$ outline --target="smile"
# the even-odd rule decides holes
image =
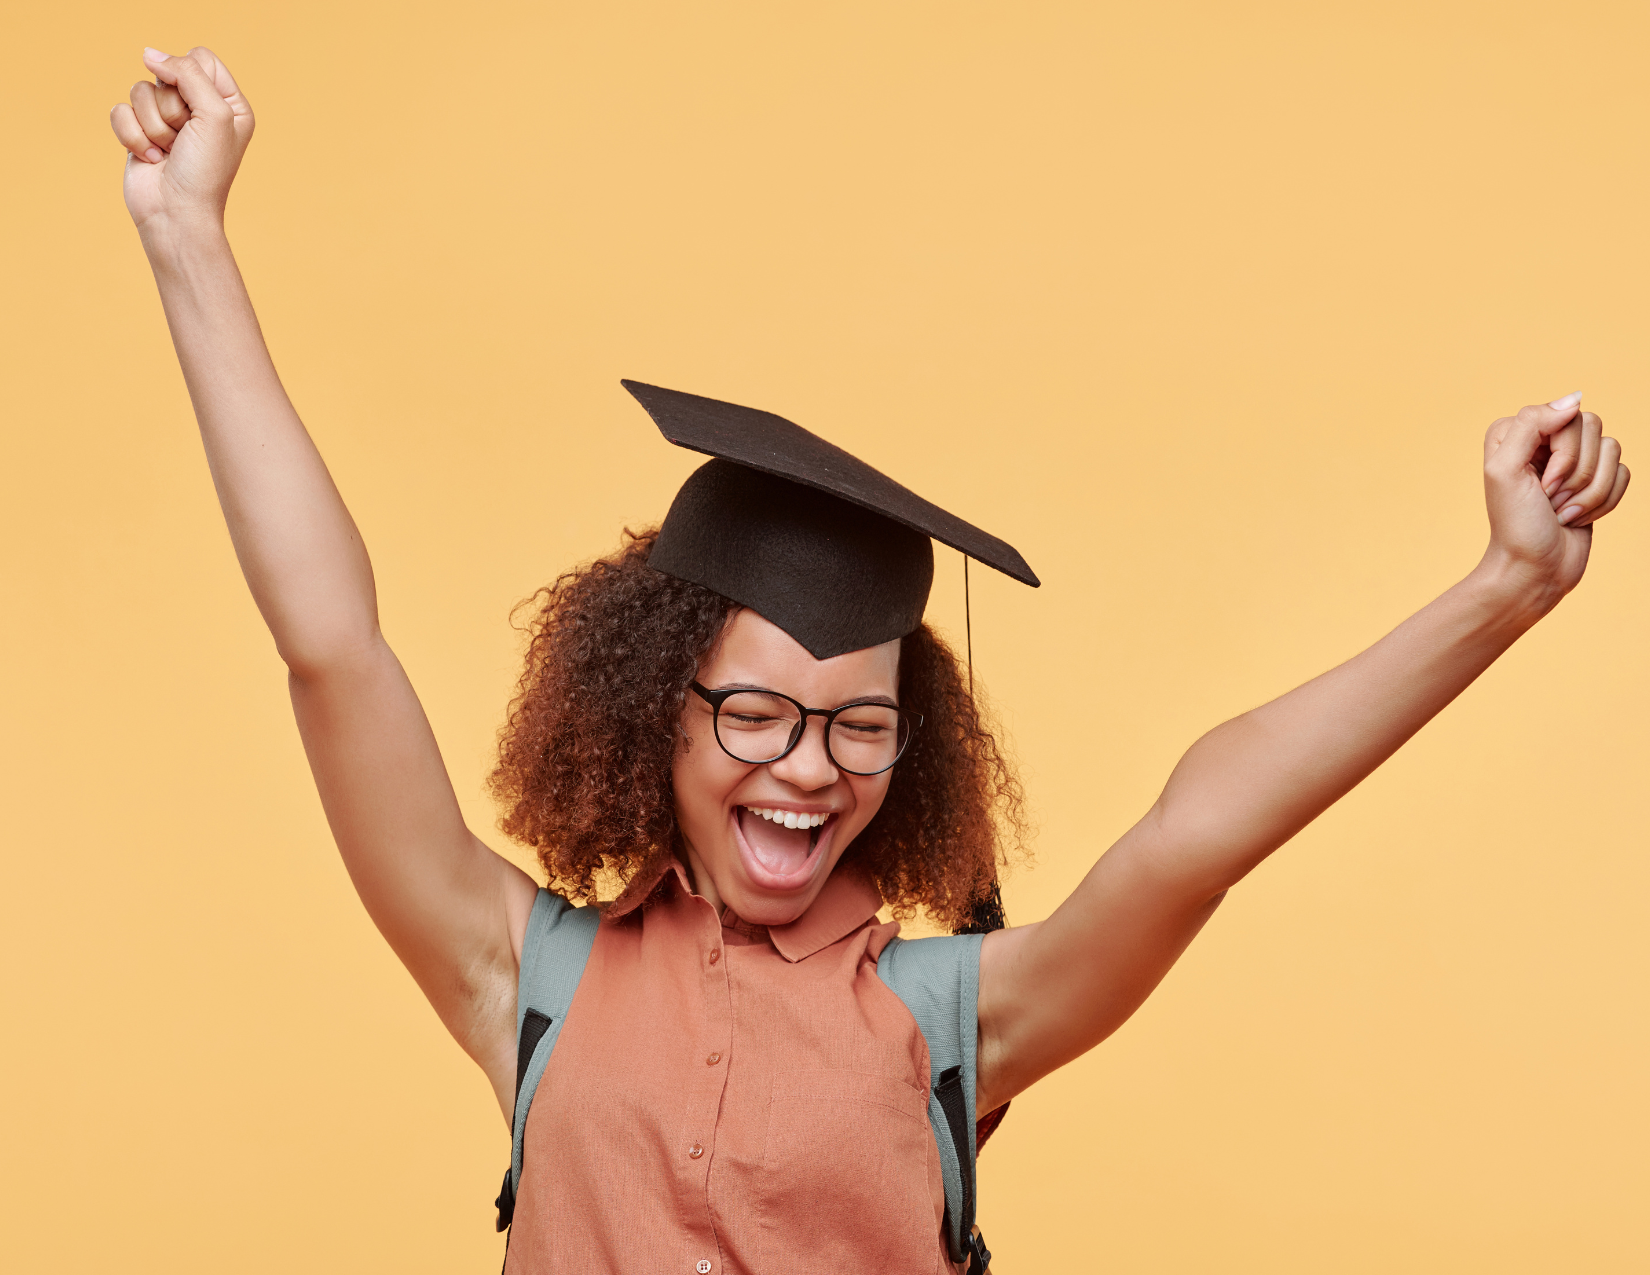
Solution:
[[[809,812],[740,805],[732,810],[735,839],[746,874],[757,888],[779,892],[790,892],[806,888],[829,850],[835,829],[834,812]]]
[[[780,823],[788,829],[802,828],[807,829],[822,826],[830,817],[830,813],[804,813],[768,808],[745,806],[744,808],[768,821]]]

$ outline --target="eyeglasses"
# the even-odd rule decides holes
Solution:
[[[794,750],[803,738],[809,717],[825,717],[825,745],[827,756],[839,770],[859,776],[876,775],[893,767],[924,720],[921,715],[881,702],[854,702],[830,710],[810,708],[778,692],[759,689],[710,690],[694,680],[690,688],[713,709],[715,736],[724,753],[745,764],[764,764],[780,760]]]

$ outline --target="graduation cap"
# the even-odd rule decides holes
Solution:
[[[788,633],[819,660],[901,638],[919,628],[933,579],[932,538],[1031,586],[1041,582],[1013,547],[938,507],[838,447],[773,413],[624,379],[621,383],[643,406],[668,441],[713,457],[688,478],[671,505],[649,558],[651,567],[698,584],[752,609]]]

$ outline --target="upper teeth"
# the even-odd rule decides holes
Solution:
[[[751,811],[767,820],[780,823],[787,828],[811,828],[821,826],[830,816],[825,813],[810,814],[766,808],[746,807]]]

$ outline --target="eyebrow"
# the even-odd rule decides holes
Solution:
[[[848,705],[861,704],[878,705],[896,708],[900,707],[895,700],[883,695],[869,695],[851,698],[834,707],[844,707]],[[746,682],[725,682],[711,689],[749,691],[780,695],[784,694],[768,687]]]

